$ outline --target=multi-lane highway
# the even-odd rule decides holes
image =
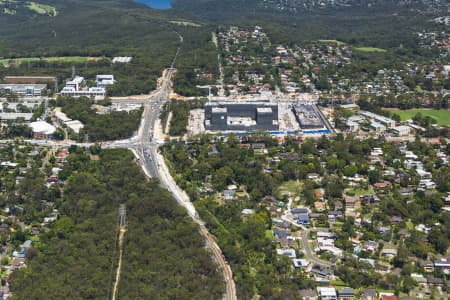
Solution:
[[[137,139],[137,143],[130,145],[146,174],[154,178],[158,178],[162,186],[170,190],[179,204],[185,207],[192,220],[198,224],[200,229],[199,232],[205,239],[206,245],[211,251],[216,261],[220,266],[223,273],[226,286],[226,291],[224,298],[228,300],[233,300],[237,299],[235,286],[231,269],[215,239],[209,232],[197,213],[194,206],[185,192],[179,188],[170,174],[162,156],[158,152],[161,141],[156,140],[155,130],[157,130],[156,124],[159,117],[161,108],[167,99],[168,89],[173,70],[171,67],[166,73],[166,77],[160,88],[159,92],[155,94],[154,98],[145,105],[143,117]]]
[[[179,47],[170,67],[164,73],[164,77],[160,85],[160,87],[144,105],[144,111],[137,136],[132,140],[113,142],[104,146],[107,148],[123,148],[127,147],[133,151],[145,173],[152,178],[158,178],[162,186],[168,189],[173,195],[177,202],[185,208],[193,221],[199,225],[199,232],[205,239],[205,246],[210,249],[215,260],[220,266],[224,277],[226,288],[224,299],[233,300],[237,300],[235,285],[231,269],[220,248],[214,238],[207,229],[197,213],[194,206],[185,192],[180,189],[170,174],[163,157],[158,152],[158,147],[164,142],[156,139],[157,124],[163,105],[168,100],[168,96],[171,78],[173,74],[176,60],[180,52]],[[179,34],[180,42],[183,42],[183,38]]]

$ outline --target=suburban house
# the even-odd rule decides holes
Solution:
[[[336,289],[331,287],[317,287],[317,292],[321,300],[337,300],[337,296]]]

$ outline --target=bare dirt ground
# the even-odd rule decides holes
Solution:
[[[118,241],[119,245],[119,260],[118,265],[116,271],[116,275],[112,293],[112,300],[116,300],[116,296],[117,294],[121,271],[122,262],[123,250],[123,242],[126,231],[126,227],[121,227],[119,233],[119,237]]]

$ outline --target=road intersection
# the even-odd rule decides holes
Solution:
[[[199,225],[199,233],[204,237],[206,247],[211,250],[214,260],[218,263],[223,274],[226,287],[224,299],[229,300],[237,300],[236,290],[231,269],[228,263],[215,239],[209,232],[204,223],[200,218],[194,206],[185,192],[179,188],[171,175],[162,155],[158,151],[159,146],[165,142],[157,139],[156,133],[157,125],[162,108],[165,102],[169,101],[168,97],[171,78],[174,72],[174,66],[177,58],[180,52],[181,45],[177,50],[171,66],[163,73],[164,77],[158,90],[146,97],[139,99],[144,105],[144,110],[138,132],[136,136],[126,140],[112,141],[101,143],[100,146],[104,149],[116,149],[123,148],[130,149],[146,175],[151,178],[155,178],[159,179],[161,186],[169,190],[180,205],[184,207],[193,221]],[[74,145],[86,148],[97,145],[94,143],[79,143],[72,141],[57,141],[29,139],[24,141],[32,144],[53,147],[61,147]],[[177,33],[182,44],[184,38]],[[12,140],[0,140],[0,142],[9,142]]]

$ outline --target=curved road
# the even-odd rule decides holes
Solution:
[[[331,267],[332,263],[321,259],[316,256],[314,252],[311,248],[309,242],[309,234],[312,230],[304,226],[299,224],[293,220],[290,216],[284,215],[283,214],[282,219],[283,220],[287,222],[288,222],[294,226],[302,229],[301,237],[302,241],[303,247],[305,251],[306,258],[313,263],[327,267]]]

